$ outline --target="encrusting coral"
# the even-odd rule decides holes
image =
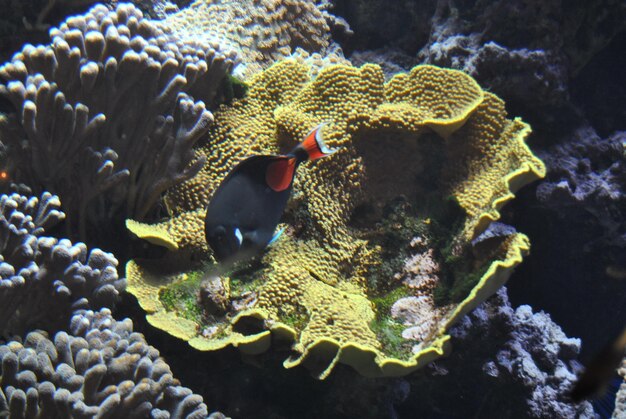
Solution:
[[[217,43],[188,39],[184,40],[167,34],[155,23],[142,17],[141,12],[130,4],[121,4],[112,12],[100,4],[84,15],[71,17],[58,27],[50,29],[51,45],[27,45],[0,69],[0,94],[13,105],[15,112],[0,116],[1,141],[6,147],[6,155],[14,164],[13,178],[37,191],[47,190],[61,196],[71,234],[85,240],[87,229],[106,219],[144,218],[159,200],[161,194],[170,187],[196,174],[204,161],[194,158],[192,146],[206,131],[213,115],[206,109],[221,101],[222,89],[235,59],[233,52],[221,50]]]
[[[287,59],[252,77],[246,97],[220,109],[208,138],[196,152],[208,162],[196,176],[169,191],[166,198],[171,220],[152,226],[130,221],[126,225],[139,236],[171,250],[161,261],[130,261],[126,268],[130,291],[148,313],[147,321],[203,350],[215,350],[231,344],[248,353],[260,353],[276,342],[288,342],[294,352],[284,366],[306,365],[323,379],[337,362],[349,364],[365,375],[403,375],[444,354],[449,338],[446,332],[451,324],[496,291],[529,249],[528,238],[515,232],[473,246],[470,242],[499,217],[498,211],[519,187],[544,175],[545,168],[523,143],[531,128],[518,119],[507,120],[502,100],[481,89],[472,78],[459,71],[422,65],[385,83],[382,69],[376,65],[326,67],[311,80],[309,66]],[[211,260],[202,232],[204,208],[216,187],[233,166],[248,155],[287,152],[312,128],[323,121],[326,144],[339,149],[332,157],[301,166],[294,184],[294,192],[284,218],[288,226],[286,234],[273,244],[257,266],[220,273],[213,267],[203,268],[191,260]],[[392,275],[402,268],[384,256],[392,249],[410,254],[411,243],[419,243],[424,252],[431,248],[441,268],[433,283],[415,287]],[[404,324],[391,316],[392,303],[407,296],[429,300],[431,327],[418,341],[403,338]],[[404,211],[389,210],[399,200],[406,203]]]
[[[79,311],[71,319],[70,333],[58,332],[51,341],[46,332],[34,331],[25,336],[24,342],[14,341],[0,347],[0,363],[2,367],[0,378],[0,412],[7,413],[12,417],[43,418],[129,418],[133,417],[174,418],[206,418],[208,414],[202,397],[181,386],[155,348],[148,345],[142,335],[133,331],[133,325],[130,319],[116,321],[107,308],[99,311]]]
[[[46,229],[63,219],[64,215],[60,210],[59,198],[46,192],[39,199],[16,194],[0,196],[0,337],[20,335],[37,328],[53,331],[64,328],[75,310],[91,308],[112,307],[126,284],[126,280],[118,278],[116,267],[118,263],[112,254],[96,249],[89,251],[84,243],[73,244],[68,240],[42,236]]]
[[[241,63],[235,71],[240,76],[247,77],[267,67],[279,59],[288,57],[296,51],[325,54],[326,49],[331,45],[331,25],[346,26],[345,22],[325,11],[329,6],[329,2],[314,0],[222,0],[218,1],[196,0],[187,7],[163,20],[161,24],[164,30],[171,31],[181,38],[191,37],[218,41],[223,45],[237,51],[241,59]]]

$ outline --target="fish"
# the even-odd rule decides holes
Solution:
[[[266,247],[278,239],[284,230],[276,230],[290,196],[297,168],[302,162],[315,160],[334,154],[338,149],[330,149],[323,143],[322,130],[326,123],[322,123],[310,131],[301,142],[287,155],[256,155],[248,157],[235,166],[219,185],[207,206],[205,221],[205,237],[218,262],[236,262],[251,258],[263,252]]]
[[[602,396],[609,382],[610,382],[626,353],[626,327],[615,340],[603,348],[589,363],[575,384],[570,394],[571,399],[575,402],[579,402],[583,400]]]

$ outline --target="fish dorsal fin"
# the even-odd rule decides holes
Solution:
[[[285,190],[290,186],[294,176],[296,164],[296,157],[279,157],[268,165],[266,173],[266,184],[275,191],[278,192]]]

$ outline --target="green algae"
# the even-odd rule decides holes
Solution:
[[[286,313],[279,310],[279,316],[281,322],[297,331],[301,331],[305,328],[309,321],[309,317],[303,307],[301,310],[294,310],[290,312]]]
[[[376,318],[370,322],[369,327],[376,335],[382,347],[384,353],[395,357],[399,359],[409,359],[412,355],[412,344],[402,337],[402,333],[405,328],[402,324],[394,320],[391,315],[391,308],[395,302],[401,298],[409,296],[409,292],[404,285],[398,287],[384,295],[371,298],[375,308]]]
[[[429,225],[429,235],[430,243],[435,252],[435,257],[439,263],[441,270],[438,282],[433,294],[435,304],[441,306],[460,302],[467,297],[488,269],[488,264],[476,268],[476,261],[470,250],[469,243],[461,244],[459,239],[463,226],[463,221],[465,214],[458,201],[454,196],[449,196],[432,206],[428,212],[432,211],[433,217]]]
[[[233,265],[227,271],[223,271],[218,264],[208,263],[203,265],[195,270],[187,272],[184,279],[169,284],[159,291],[159,300],[167,311],[175,312],[180,317],[196,322],[200,330],[209,327],[217,327],[217,331],[213,333],[212,338],[226,333],[224,320],[235,314],[230,305],[234,300],[244,297],[247,293],[256,291],[262,284],[263,278],[258,273],[262,267],[257,260]],[[225,289],[225,297],[228,301],[226,311],[222,314],[211,313],[201,302],[199,296],[203,281],[209,277],[219,274]]]
[[[248,262],[238,264],[225,273],[230,291],[230,299],[232,300],[243,296],[248,293],[257,291],[262,285],[264,281],[264,277],[260,273],[266,267],[256,260],[253,260]]]
[[[383,352],[399,359],[409,359],[412,354],[412,344],[402,337],[402,333],[405,327],[393,319],[391,315],[391,308],[396,301],[412,294],[404,285],[400,285],[385,294],[372,297],[370,299],[374,306],[376,315],[375,319],[369,323],[369,327],[376,335],[383,348]]]
[[[174,311],[183,318],[200,323],[203,317],[203,312],[197,301],[197,294],[202,278],[202,272],[193,272],[187,276],[187,279],[169,284],[168,286],[160,290],[159,295],[159,299],[167,311]]]
[[[229,73],[225,78],[222,84],[223,93],[224,99],[224,104],[231,104],[233,100],[243,98],[246,94],[248,90],[249,86],[241,79]]]
[[[482,262],[479,266],[475,266],[478,262],[471,256],[467,250],[461,255],[457,255],[445,252],[451,252],[449,247],[444,250],[446,274],[442,276],[442,280],[438,284],[434,291],[433,297],[436,305],[446,305],[452,303],[459,303],[469,295],[471,291],[485,274],[488,270],[491,263]]]
[[[390,201],[384,208],[382,217],[372,230],[361,233],[371,246],[378,246],[381,250],[379,257],[381,262],[372,268],[368,275],[368,287],[370,298],[385,295],[401,284],[390,279],[403,269],[405,261],[415,250],[411,248],[411,241],[417,237],[423,238],[423,246],[434,250],[434,256],[442,270],[439,283],[442,289],[436,292],[441,298],[437,300],[442,304],[449,301],[449,295],[454,294],[456,303],[466,296],[484,272],[472,273],[473,257],[466,247],[459,247],[457,239],[462,228],[464,214],[457,200],[451,196],[443,198],[435,194],[427,194],[417,209],[402,196]]]
[[[477,269],[476,261],[471,252],[469,243],[460,244],[458,238],[462,229],[462,220],[464,213],[456,199],[450,197],[447,201],[447,208],[439,222],[435,223],[434,228],[440,230],[437,235],[439,239],[436,244],[437,254],[440,261],[442,271],[436,288],[433,293],[433,298],[436,305],[442,306],[463,301],[480,280],[488,268],[488,264]]]
[[[402,360],[408,360],[414,355],[412,349],[412,342],[402,337],[402,332],[406,327],[390,318],[387,318],[370,322],[369,327],[376,335],[382,347],[382,352],[389,356]]]
[[[374,304],[377,319],[382,319],[382,318],[390,316],[391,308],[396,301],[401,298],[405,297],[410,296],[409,290],[405,286],[401,285],[386,294],[370,297],[370,301]]]

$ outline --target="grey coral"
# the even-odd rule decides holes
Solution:
[[[588,251],[594,248],[613,246],[621,249],[626,248],[626,221],[620,209],[626,205],[626,157],[624,150],[626,143],[626,132],[618,131],[604,139],[600,138],[590,126],[583,125],[576,130],[568,141],[558,144],[543,152],[541,156],[549,169],[548,177],[540,183],[537,189],[537,197],[540,202],[563,217],[573,221],[582,220],[588,225],[597,224],[599,233],[594,239],[585,244],[584,250]]]
[[[467,316],[452,331],[454,338],[474,342],[479,345],[490,345],[490,340],[499,340],[503,333],[508,339],[491,359],[481,360],[483,374],[496,382],[514,382],[517,388],[516,392],[526,395],[526,417],[593,417],[593,410],[590,403],[572,404],[569,399],[569,393],[582,367],[576,360],[580,349],[580,339],[568,338],[558,325],[552,321],[549,315],[543,312],[533,313],[531,306],[523,305],[514,309],[509,303],[506,288],[503,288],[490,300],[482,305]]]
[[[16,111],[0,117],[1,138],[9,158],[17,162],[15,179],[38,190],[48,190],[60,196],[65,208],[70,232],[84,240],[87,228],[112,217],[143,219],[167,188],[196,174],[204,162],[194,159],[192,147],[208,128],[213,116],[206,108],[219,102],[221,87],[235,60],[234,52],[223,52],[216,43],[190,39],[182,40],[166,33],[131,4],[121,4],[112,12],[100,4],[84,15],[71,17],[58,27],[50,29],[51,45],[27,45],[0,69],[0,94],[12,103]]]
[[[468,412],[477,417],[520,418],[594,418],[593,406],[587,401],[577,404],[572,403],[569,394],[582,366],[577,360],[580,349],[580,339],[567,337],[558,325],[545,312],[533,312],[530,306],[511,307],[505,286],[496,294],[463,318],[451,330],[453,351],[449,357],[431,363],[420,372],[402,379],[410,384],[412,396],[397,407],[400,418],[407,414],[417,417],[433,417],[433,411],[442,417],[466,417]]]
[[[193,394],[191,390],[182,387],[156,349],[148,344],[140,333],[133,332],[133,325],[130,319],[116,321],[107,308],[96,312],[87,310],[76,313],[71,320],[70,334],[59,331],[51,341],[45,332],[35,331],[28,334],[22,343],[15,341],[0,347],[0,362],[2,366],[2,374],[0,380],[0,414],[7,413],[12,417],[79,418],[207,418],[207,408],[201,396]]]
[[[44,192],[40,198],[27,197],[16,194],[0,196],[0,303],[0,336],[20,335],[35,328],[54,330],[65,328],[69,319],[75,310],[89,308],[112,307],[126,284],[125,279],[119,279],[116,268],[118,263],[112,254],[96,249],[89,251],[84,243],[73,243],[68,240],[42,236],[46,229],[63,219],[63,214],[59,209],[60,202],[56,196]]]

